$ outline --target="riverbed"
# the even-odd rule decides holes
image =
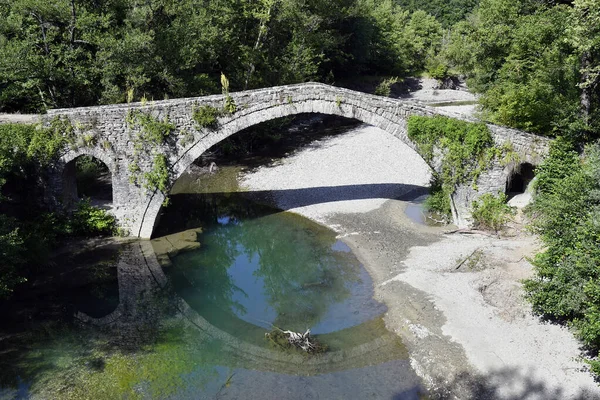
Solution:
[[[248,191],[274,190],[277,194],[272,200],[280,207],[308,217],[334,229],[356,254],[373,278],[376,298],[387,305],[386,326],[400,336],[409,351],[412,366],[435,396],[456,398],[541,399],[600,399],[600,391],[582,361],[578,342],[566,328],[542,321],[533,315],[523,296],[520,280],[532,275],[532,268],[527,259],[540,249],[535,239],[516,223],[509,238],[499,238],[476,235],[464,236],[443,234],[450,228],[429,227],[417,223],[406,214],[407,208],[414,208],[415,198],[410,196],[412,190],[427,183],[428,171],[414,152],[382,131],[371,127],[362,127],[344,135],[325,140],[309,149],[300,151],[282,162],[247,174],[240,181]],[[334,194],[351,186],[368,188],[369,198],[363,198],[359,188],[355,201]],[[476,259],[465,266],[460,262],[474,254]],[[304,189],[317,187],[316,193]]]

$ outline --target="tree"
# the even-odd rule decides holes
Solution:
[[[600,100],[597,89],[600,81],[600,5],[597,1],[591,0],[575,0],[573,3],[573,9],[568,30],[568,35],[569,41],[574,48],[581,61],[580,68],[581,77],[579,82],[580,94],[580,108],[583,121],[588,130],[593,123],[592,116],[596,111]]]
[[[577,86],[579,79],[577,68],[579,59],[568,42],[569,35],[565,21],[570,20],[572,11],[570,7],[563,5],[550,6],[534,1],[482,0],[480,6],[468,20],[457,25],[453,30],[450,41],[442,51],[454,67],[468,75],[468,81],[472,88],[482,94],[481,102],[485,116],[493,122],[547,135],[554,135],[576,123],[578,116],[579,92]]]

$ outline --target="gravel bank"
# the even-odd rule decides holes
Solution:
[[[420,157],[398,140],[375,128],[362,127],[346,134],[322,140],[270,166],[245,174],[240,185],[248,191],[272,191],[272,201],[280,207],[306,216],[336,230],[352,248],[372,275],[378,300],[385,301],[389,308],[385,319],[389,329],[401,335],[411,354],[411,364],[438,398],[533,399],[600,399],[600,392],[581,361],[578,344],[567,330],[558,326],[544,323],[533,317],[523,298],[519,281],[531,274],[531,267],[525,258],[536,250],[535,239],[525,236],[509,239],[496,239],[487,237],[443,235],[442,230],[415,224],[403,214],[407,202],[420,196],[429,180],[429,170]],[[457,268],[461,260],[471,255],[475,256]]]

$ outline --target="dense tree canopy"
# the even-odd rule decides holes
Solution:
[[[361,74],[404,74],[422,68],[422,55],[442,37],[440,23],[422,11],[412,14],[396,5],[392,0],[337,0],[325,2],[318,0],[184,0],[151,0],[144,2],[132,0],[0,0],[0,111],[39,111],[47,108],[125,102],[130,94],[135,99],[191,96],[218,92],[221,71],[229,77],[234,90],[313,80],[332,81]]]
[[[598,74],[600,63],[599,29],[600,7],[596,1],[578,0],[571,2],[561,2],[534,0],[481,0],[480,4],[468,18],[454,26],[442,52],[447,61],[460,72],[466,74],[471,88],[483,94],[481,101],[486,117],[493,122],[551,136],[569,134],[583,139],[597,137]]]
[[[476,7],[480,0],[395,0],[396,4],[410,11],[422,10],[433,16],[446,27],[449,27],[462,20]]]

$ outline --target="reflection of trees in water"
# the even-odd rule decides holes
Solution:
[[[255,206],[244,200],[216,198],[212,196],[203,210],[211,210],[203,218],[214,221],[220,216],[228,216],[228,224],[211,228],[200,239],[202,245],[200,250],[178,256],[175,261],[176,268],[193,289],[194,294],[220,308],[245,312],[242,305],[232,300],[235,294],[243,291],[234,285],[227,269],[240,257],[245,256],[251,265],[258,257],[258,268],[253,275],[264,282],[264,293],[269,304],[278,314],[275,325],[299,329],[316,325],[326,312],[330,304],[344,301],[351,293],[349,285],[359,281],[360,265],[352,254],[331,249],[337,240],[331,231],[296,215],[279,213],[272,214],[273,210]],[[193,195],[193,203],[198,202],[198,197]]]
[[[239,220],[248,220],[279,212],[275,209],[249,201],[237,193],[217,193],[215,194],[182,194],[170,196],[169,206],[162,209],[160,219],[153,236],[158,237],[199,227],[209,227],[218,225],[218,217],[226,215]]]

